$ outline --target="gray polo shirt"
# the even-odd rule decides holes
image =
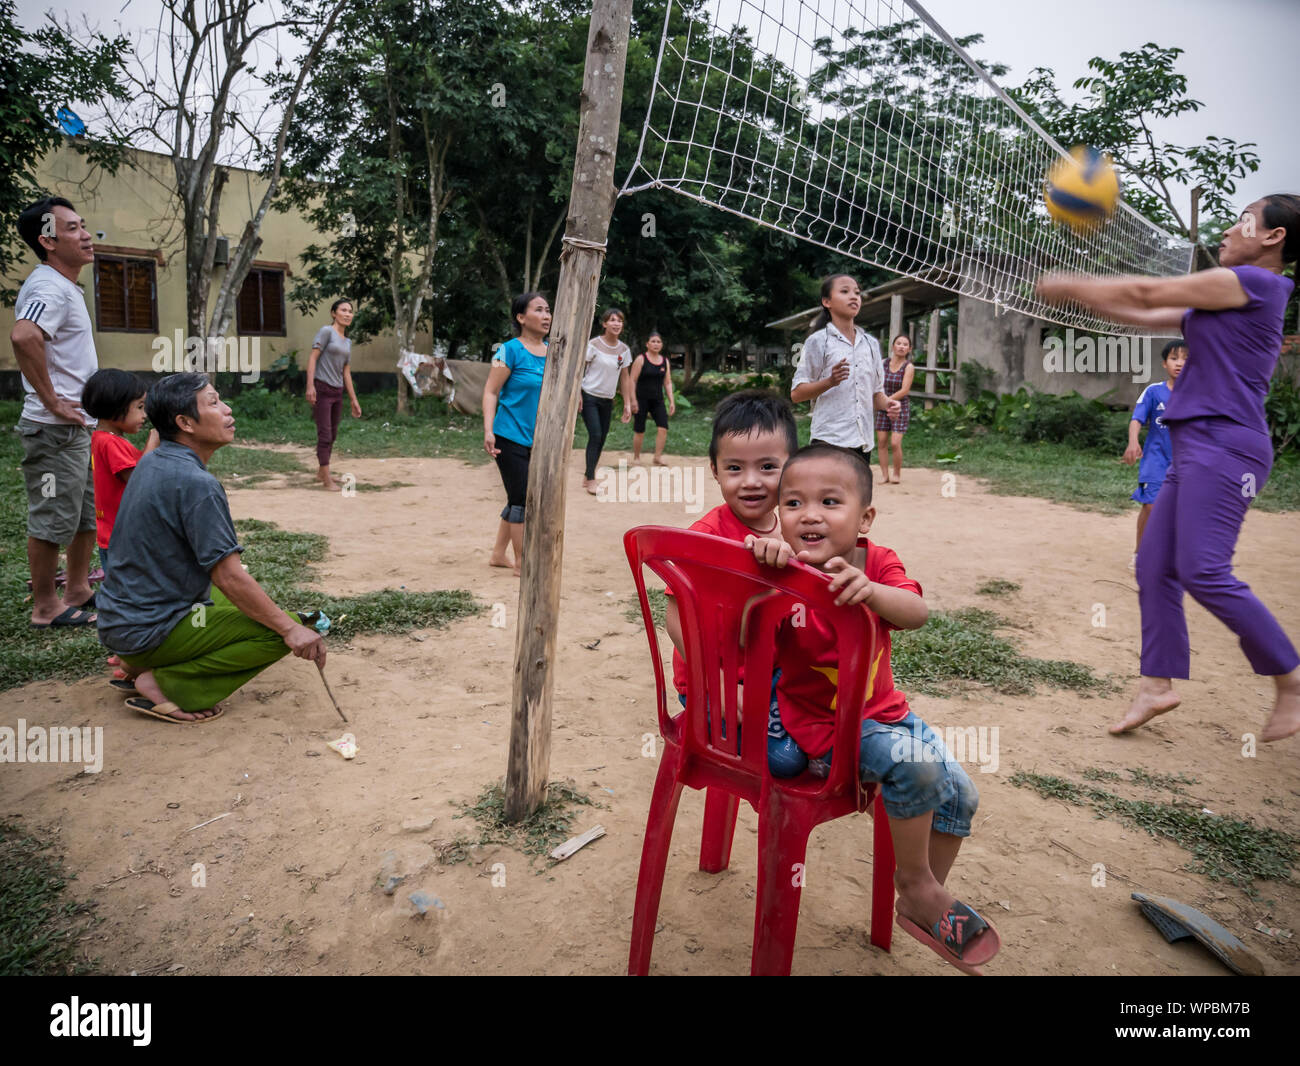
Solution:
[[[323,383],[339,388],[343,387],[343,367],[350,362],[350,339],[339,335],[332,325],[320,328],[311,347],[320,349],[315,371],[315,378]]]
[[[211,570],[230,553],[244,551],[237,538],[224,489],[190,448],[172,441],[163,441],[158,448],[142,457],[127,484],[113,530],[109,549],[112,566],[96,597],[100,642],[118,654],[140,654],[157,648],[198,602],[210,606]]]

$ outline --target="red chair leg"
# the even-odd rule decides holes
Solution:
[[[894,880],[895,862],[891,831],[881,795],[877,793],[874,803],[873,889],[872,894],[871,943],[887,952],[891,949],[894,912],[895,888]]]
[[[799,913],[801,890],[804,882],[807,840],[814,823],[811,808],[797,800],[792,801],[776,790],[769,790],[760,808],[759,821],[759,866],[751,975],[789,976]]]
[[[716,787],[706,789],[706,798],[699,869],[716,874],[728,868],[740,798]]]
[[[675,818],[682,787],[678,779],[682,750],[675,745],[665,744],[650,804],[638,878],[634,910],[628,973],[633,976],[644,976],[648,973],[663,882]]]

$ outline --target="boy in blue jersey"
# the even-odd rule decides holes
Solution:
[[[1140,459],[1138,488],[1131,498],[1142,505],[1138,517],[1135,550],[1129,569],[1134,568],[1144,529],[1172,458],[1169,432],[1164,423],[1163,413],[1171,397],[1171,391],[1187,360],[1188,350],[1185,341],[1170,341],[1163,347],[1161,359],[1168,380],[1151,384],[1143,391],[1136,404],[1129,425],[1129,444],[1123,456],[1124,464],[1131,465]],[[1138,442],[1140,427],[1145,425],[1147,429],[1145,449]]]

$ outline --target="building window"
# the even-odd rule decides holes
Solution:
[[[155,260],[96,254],[95,259],[96,328],[102,332],[158,333]]]
[[[237,305],[237,332],[241,335],[263,335],[286,336],[284,293],[284,272],[279,270],[253,269],[248,273],[239,293]]]

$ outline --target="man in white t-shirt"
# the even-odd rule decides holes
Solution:
[[[88,578],[96,525],[90,458],[92,421],[79,406],[85,384],[98,368],[92,326],[83,289],[76,283],[82,268],[94,261],[93,242],[83,220],[65,198],[51,197],[31,205],[19,215],[19,233],[41,261],[20,288],[11,340],[26,396],[18,428],[24,448],[23,472],[29,501],[28,550],[33,592],[32,626],[71,627],[95,624],[94,599]],[[55,582],[60,546],[67,547],[67,581],[63,600],[57,595]]]

